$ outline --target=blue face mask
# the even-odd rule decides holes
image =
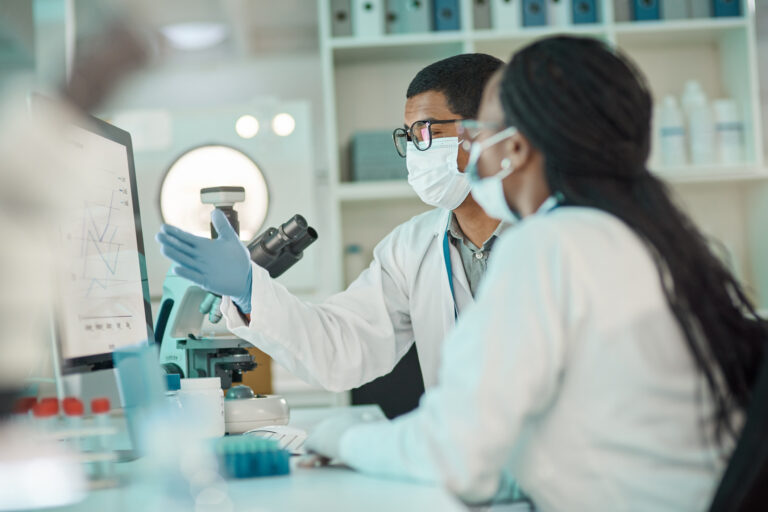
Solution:
[[[519,220],[519,216],[511,210],[507,203],[503,188],[503,180],[510,175],[514,170],[509,159],[505,158],[501,163],[501,170],[492,176],[481,178],[478,173],[477,165],[482,151],[495,144],[507,139],[515,134],[517,130],[511,126],[484,140],[472,145],[468,163],[465,171],[471,187],[471,194],[477,202],[490,217],[496,218],[505,222],[514,223]]]

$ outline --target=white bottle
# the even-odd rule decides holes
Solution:
[[[179,394],[185,417],[192,422],[195,432],[202,438],[222,437],[225,433],[225,420],[224,397],[221,387],[221,381],[219,377],[212,377],[208,378],[189,378],[181,379],[181,387]]]
[[[712,112],[703,89],[698,81],[692,80],[686,82],[682,99],[683,109],[685,113],[687,122],[688,148],[691,163],[695,165],[710,165],[715,164],[715,136]]]
[[[686,154],[686,143],[684,119],[675,97],[670,94],[664,97],[659,113],[659,134],[662,164],[666,166],[682,166],[687,163]]]
[[[732,99],[723,99],[714,101],[713,108],[715,125],[716,143],[720,164],[730,165],[743,163],[744,159],[744,126],[737,103]]]

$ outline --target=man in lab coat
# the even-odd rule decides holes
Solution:
[[[499,233],[508,226],[486,215],[469,193],[469,185],[463,173],[468,157],[459,140],[455,121],[476,117],[485,83],[503,65],[499,59],[483,54],[466,54],[447,58],[424,68],[413,79],[407,91],[403,127],[396,129],[393,138],[398,152],[406,158],[410,183],[423,201],[437,207],[398,226],[374,248],[372,264],[345,290],[316,305],[301,301],[251,260],[223,215],[215,210],[211,219],[220,236],[214,240],[196,237],[166,224],[157,238],[164,254],[176,263],[176,273],[223,297],[221,310],[231,332],[250,342],[299,377],[333,391],[350,390],[388,373],[416,342],[425,389],[436,384],[443,339],[454,326],[455,318],[470,305],[486,268],[488,256]]]

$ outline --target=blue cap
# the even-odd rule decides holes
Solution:
[[[166,374],[166,383],[168,391],[176,391],[181,389],[180,381],[180,374]]]

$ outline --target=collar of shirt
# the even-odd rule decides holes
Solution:
[[[547,213],[553,210],[560,205],[564,198],[558,191],[556,193],[548,197],[539,207],[534,214]]]
[[[447,234],[451,242],[457,249],[471,295],[474,297],[478,289],[483,276],[487,268],[487,259],[498,236],[511,225],[500,223],[492,235],[483,243],[482,248],[476,247],[465,235],[452,211],[447,230]]]
[[[463,232],[454,213],[451,212],[450,217],[450,221],[448,225],[448,233],[454,242],[461,242],[474,252],[479,251],[477,250],[489,251],[496,238],[501,235],[504,231],[512,226],[510,223],[501,222],[496,229],[491,235],[483,244],[482,248],[478,248],[474,243],[469,240]]]

